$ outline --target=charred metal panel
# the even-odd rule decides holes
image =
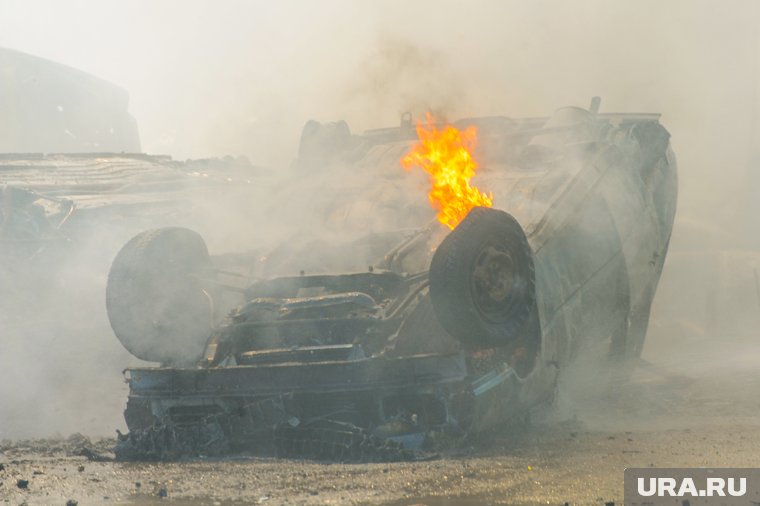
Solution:
[[[365,359],[361,360],[314,363],[289,363],[255,366],[236,366],[207,369],[181,369],[165,368],[129,369],[131,396],[172,397],[193,396],[197,397],[264,396],[292,393],[348,392],[405,389],[462,382],[467,374],[463,354],[449,356],[429,356]]]

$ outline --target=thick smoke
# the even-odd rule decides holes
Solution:
[[[760,63],[760,8],[755,1],[587,2],[536,1],[480,2],[231,1],[222,3],[207,1],[0,1],[0,44],[74,66],[120,85],[131,93],[130,111],[139,123],[144,151],[180,158],[244,154],[263,170],[244,204],[221,206],[218,201],[198,202],[205,220],[185,223],[205,233],[214,252],[265,249],[281,241],[293,240],[306,249],[313,238],[335,238],[311,227],[302,207],[311,194],[319,196],[324,205],[377,197],[375,190],[360,187],[355,195],[330,194],[331,174],[301,174],[290,167],[304,122],[345,119],[353,131],[396,125],[402,112],[411,111],[417,118],[427,109],[452,119],[477,115],[546,116],[560,105],[586,106],[591,95],[602,96],[602,111],[659,112],[670,133],[680,168],[679,209],[669,257],[655,305],[645,359],[694,374],[696,361],[720,347],[720,371],[754,346],[760,302],[754,286],[759,265],[755,195],[760,145],[758,130]],[[128,237],[98,229],[63,274],[47,281],[50,295],[34,300],[12,300],[2,322],[4,350],[0,360],[0,438],[78,431],[105,434],[122,425],[121,411],[127,390],[119,375],[121,368],[138,363],[123,350],[110,331],[103,306],[103,289],[110,261]],[[423,180],[408,183],[419,190],[419,203],[426,204]]]

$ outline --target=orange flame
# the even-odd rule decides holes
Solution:
[[[493,196],[482,192],[470,184],[470,179],[474,176],[478,166],[472,155],[477,143],[477,130],[473,125],[461,132],[449,123],[439,130],[430,114],[426,114],[426,125],[418,121],[416,129],[419,140],[401,160],[401,164],[404,169],[409,170],[416,166],[426,171],[430,176],[431,188],[428,195],[431,206],[437,211],[437,220],[453,230],[474,206],[491,207]]]

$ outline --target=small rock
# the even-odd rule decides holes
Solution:
[[[78,501],[74,500],[75,499],[71,499],[66,502],[66,506],[78,506]]]
[[[85,470],[85,466],[83,465],[79,465],[77,469],[80,473],[84,471]]]
[[[43,475],[44,473],[43,471],[35,470],[34,472],[33,470],[33,475]]]
[[[17,487],[21,489],[27,489],[28,487],[29,482],[28,480],[20,479],[18,480],[17,481]]]
[[[140,488],[141,486],[141,482],[137,481],[136,483],[135,481],[135,486],[136,488]]]

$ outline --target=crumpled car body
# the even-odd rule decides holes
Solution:
[[[63,268],[73,258],[86,255],[90,258],[99,252],[113,257],[108,245],[121,243],[126,238],[151,225],[180,223],[190,216],[202,216],[215,200],[230,202],[230,192],[251,187],[261,173],[245,159],[217,159],[176,161],[167,156],[119,153],[54,154],[0,153],[0,171],[2,178],[0,189],[0,278],[13,279],[13,284],[38,288]],[[34,282],[35,276],[41,278],[40,283]]]
[[[263,276],[238,289],[239,303],[220,321],[214,320],[216,294],[228,289],[199,235],[182,228],[148,230],[125,245],[112,266],[106,298],[114,333],[134,355],[163,365],[128,369],[130,391],[125,417],[130,434],[121,435],[117,453],[121,458],[160,459],[245,452],[334,460],[396,460],[418,458],[466,435],[489,430],[552,398],[564,371],[574,367],[596,367],[604,381],[629,374],[642,350],[651,306],[670,239],[677,194],[676,166],[666,131],[655,114],[598,114],[598,103],[590,109],[563,108],[549,118],[514,119],[499,117],[466,119],[454,124],[477,126],[480,140],[478,186],[494,193],[494,209],[475,208],[452,232],[436,223],[401,191],[384,191],[404,175],[397,163],[415,139],[411,123],[354,136],[344,126],[307,124],[294,169],[314,172],[325,166],[345,166],[351,175],[339,183],[354,189],[364,181],[379,198],[362,205],[337,201],[324,208],[326,219],[350,223],[375,218],[385,211],[407,215],[416,228],[380,231],[371,225],[371,233],[352,245],[377,259],[367,271]],[[258,274],[287,270],[303,262],[330,264],[330,252],[311,245],[285,255],[282,248],[252,260]]]

